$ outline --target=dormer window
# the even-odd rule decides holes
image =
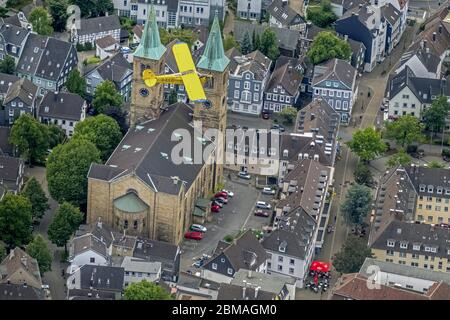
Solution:
[[[450,189],[445,189],[445,193],[446,195],[450,195]]]
[[[413,250],[418,251],[420,250],[420,244],[414,244],[413,246]]]
[[[431,252],[431,248],[429,246],[425,246],[425,251],[427,252]]]
[[[442,194],[443,190],[443,188],[439,186],[438,188],[437,186],[437,194]]]
[[[425,192],[426,187],[424,186],[426,185],[421,185],[419,186],[420,192]]]
[[[407,249],[408,245],[408,243],[406,242],[401,242],[400,244],[400,248],[405,249]]]
[[[428,193],[433,193],[434,187],[432,185],[428,185],[428,189],[427,187],[428,191],[427,189]]]
[[[437,251],[437,247],[431,247],[430,250],[432,253],[436,253]]]
[[[395,241],[393,240],[388,240],[387,242],[387,246],[390,247],[394,247],[395,245]]]
[[[284,253],[285,251],[285,247],[281,246],[279,246],[279,251]]]

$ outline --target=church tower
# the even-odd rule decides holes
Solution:
[[[158,118],[160,113],[160,108],[163,104],[164,99],[163,90],[163,85],[158,84],[151,88],[147,87],[142,79],[142,72],[146,69],[150,69],[156,74],[160,74],[164,73],[164,60],[166,48],[161,44],[156,18],[154,6],[152,5],[150,10],[149,17],[145,24],[140,43],[134,54],[133,63],[133,77],[131,98],[130,121],[130,125],[133,126],[140,122],[144,121],[151,118]]]
[[[204,87],[206,98],[211,102],[211,106],[207,108],[201,103],[195,103],[194,110],[194,121],[202,121],[203,131],[209,128],[217,129],[221,138],[217,139],[217,145],[216,158],[217,163],[214,172],[214,186],[216,186],[223,174],[223,163],[225,160],[224,148],[225,146],[224,142],[227,116],[227,109],[226,105],[229,70],[229,60],[224,51],[219,21],[216,10],[215,16],[204,51],[197,64],[197,70],[202,74],[208,74],[212,76],[207,81]]]

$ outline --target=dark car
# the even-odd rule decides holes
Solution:
[[[273,124],[275,125],[272,125],[271,130],[279,130],[281,132],[285,132],[285,128],[281,125],[277,124]]]
[[[270,118],[270,114],[265,112],[262,113],[262,118],[266,120]]]
[[[215,197],[213,201],[223,204],[227,204],[228,203],[228,199],[221,197]]]

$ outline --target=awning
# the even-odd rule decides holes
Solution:
[[[331,268],[331,263],[327,263],[318,261],[313,261],[310,267],[310,270],[313,271],[325,272],[329,272]]]

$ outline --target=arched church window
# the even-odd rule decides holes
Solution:
[[[131,189],[128,189],[126,193],[133,193],[137,195],[138,195],[138,194],[137,190],[133,189],[134,188],[129,188]]]
[[[138,221],[136,220],[134,220],[133,228],[136,230],[138,227]]]
[[[128,220],[124,220],[124,229],[127,229],[128,227]]]

